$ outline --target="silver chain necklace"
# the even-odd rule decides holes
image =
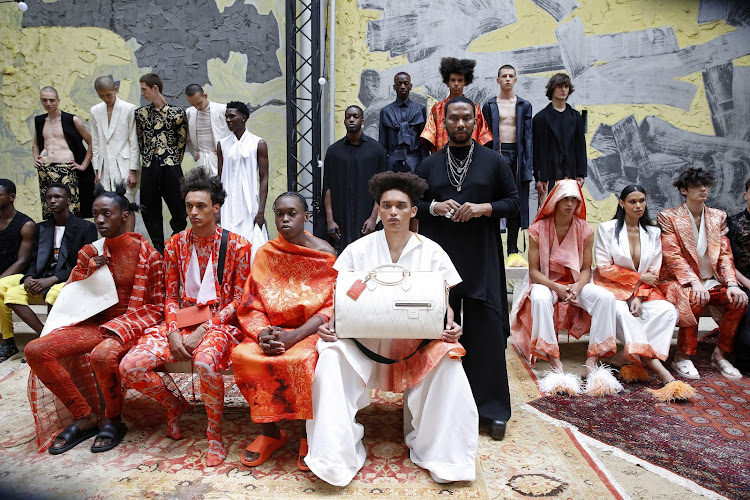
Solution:
[[[464,160],[458,160],[451,152],[450,146],[447,147],[446,161],[447,165],[447,175],[452,186],[460,192],[462,188],[462,184],[468,171],[472,158],[474,150],[474,142],[472,139],[468,155]]]

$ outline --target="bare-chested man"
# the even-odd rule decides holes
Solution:
[[[51,214],[45,203],[47,186],[55,182],[63,183],[71,189],[70,208],[75,215],[84,218],[92,218],[93,191],[95,174],[90,164],[92,157],[92,139],[82,120],[76,116],[59,110],[60,99],[57,92],[52,86],[43,87],[40,93],[40,100],[47,113],[35,117],[35,133],[33,143],[34,164],[38,172],[41,202],[44,218],[50,218]],[[84,141],[88,146],[84,147]]]
[[[520,229],[526,229],[529,225],[529,206],[528,202],[530,183],[533,178],[532,134],[532,104],[514,94],[514,88],[517,78],[515,68],[510,65],[504,65],[499,69],[497,81],[501,89],[499,95],[489,100],[481,109],[493,135],[493,149],[504,155],[513,173],[517,189],[521,198],[520,212],[507,220],[507,248],[508,256],[518,253],[518,233]]]

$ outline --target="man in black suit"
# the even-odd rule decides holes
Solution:
[[[5,293],[4,304],[11,309],[27,324],[39,334],[43,328],[43,324],[29,306],[29,302],[42,300],[51,306],[76,264],[79,250],[85,245],[97,239],[96,226],[91,222],[81,219],[70,212],[69,203],[70,190],[66,185],[59,183],[51,183],[47,190],[45,202],[53,217],[36,225],[34,236],[34,245],[28,270],[15,287],[10,287]]]

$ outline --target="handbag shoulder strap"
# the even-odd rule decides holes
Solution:
[[[352,338],[353,342],[356,344],[360,351],[373,361],[383,364],[394,364],[408,359],[415,355],[418,351],[431,342],[434,339],[426,339],[422,340],[414,352],[402,359],[396,360],[383,356],[369,349],[356,339]]]
[[[219,285],[222,285],[223,279],[225,260],[226,256],[229,231],[225,229],[222,229],[222,235],[219,254],[219,257],[217,265],[217,275]]]

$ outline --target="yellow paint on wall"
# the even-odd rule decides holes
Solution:
[[[11,50],[0,55],[0,65],[12,65],[16,71],[3,77],[3,85],[0,91],[5,105],[3,119],[19,143],[26,144],[32,140],[32,124],[27,121],[43,111],[39,103],[39,89],[47,84],[55,87],[61,100],[60,109],[88,120],[90,106],[99,102],[92,85],[97,76],[112,72],[116,79],[126,77],[130,80],[138,80],[139,70],[130,46],[122,38],[110,31],[98,28],[28,28],[16,31],[14,41],[3,45]],[[74,94],[86,95],[86,101],[69,98]]]
[[[285,78],[280,77],[265,83],[249,83],[245,81],[248,61],[247,55],[231,51],[226,63],[221,58],[215,58],[208,61],[207,67],[210,84],[204,86],[205,91],[209,93],[210,97],[218,102],[228,102],[234,100],[240,100],[254,106],[262,105],[273,99],[285,100]]]
[[[577,0],[580,6],[558,24],[549,14],[529,0],[515,0],[518,23],[498,29],[475,40],[468,48],[469,52],[507,51],[532,46],[558,43],[554,31],[560,25],[579,17],[583,23],[586,36],[635,31],[651,28],[673,27],[678,44],[681,48],[704,43],[734,30],[722,20],[698,25],[697,20],[699,0]],[[358,10],[356,0],[341,0],[337,2],[336,79],[336,132],[338,138],[344,134],[342,114],[346,105],[358,102],[361,71],[365,69],[383,70],[408,63],[404,57],[390,58],[387,52],[370,53],[366,44],[367,22],[382,17],[382,12],[375,10]],[[697,72],[678,79],[697,86],[689,111],[663,105],[579,105],[589,111],[589,132],[586,139],[588,145],[598,126],[603,123],[611,125],[633,113],[639,123],[647,116],[654,115],[683,130],[708,135],[714,134],[701,73]],[[584,188],[588,209],[588,218],[595,226],[599,222],[611,219],[617,206],[617,196],[613,194],[602,200],[595,201]],[[734,60],[735,65],[750,65],[750,55]],[[602,156],[590,146],[588,152],[590,157]],[[422,89],[415,87],[413,91],[419,93]]]
[[[356,0],[341,0],[336,3],[336,89],[335,103],[336,117],[335,140],[346,134],[343,122],[344,109],[349,105],[354,104],[362,105],[358,97],[360,86],[360,76],[364,69],[386,70],[391,67],[406,64],[407,60],[405,56],[391,58],[387,52],[371,53],[366,43],[367,22],[378,19],[383,15],[380,10],[358,9]]]
[[[557,39],[554,32],[557,26],[555,19],[545,11],[529,0],[515,0],[517,22],[484,35],[473,41],[466,50],[470,52],[492,52],[516,50],[533,45],[557,44]]]
[[[673,27],[679,45],[682,49],[687,46],[706,42],[721,35],[736,30],[722,20],[703,24],[697,24],[699,0],[610,0],[606,1],[596,0],[580,0],[580,6],[567,18],[561,22],[565,23],[574,17],[579,17],[583,23],[586,36],[633,31],[668,26]]]
[[[41,220],[41,209],[36,171],[33,167],[31,149],[33,135],[33,116],[45,113],[39,102],[39,90],[47,84],[57,88],[61,101],[60,108],[88,120],[90,107],[100,101],[93,88],[93,82],[97,76],[110,74],[121,81],[120,97],[134,103],[138,103],[138,93],[133,84],[145,71],[139,69],[133,53],[140,47],[135,40],[126,41],[112,32],[97,28],[21,28],[22,15],[15,5],[5,4],[0,9],[0,67],[2,71],[2,86],[0,90],[0,111],[3,127],[0,136],[0,171],[15,182],[18,190],[15,207],[36,220]]]

